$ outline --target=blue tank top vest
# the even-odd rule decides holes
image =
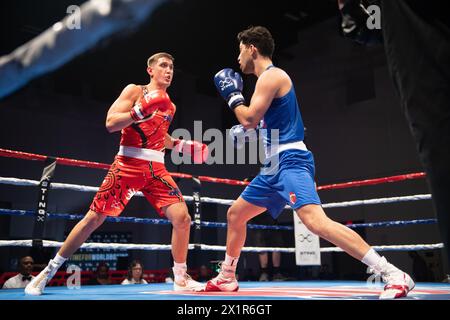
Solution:
[[[304,140],[304,126],[299,107],[293,84],[291,82],[291,88],[287,94],[281,97],[273,99],[272,103],[266,112],[263,119],[264,123],[263,128],[267,130],[264,136],[264,146],[271,146],[273,143],[282,144],[293,142],[302,141]],[[279,130],[278,139],[276,137],[272,137],[271,129]],[[265,70],[267,70],[275,66],[271,65]]]

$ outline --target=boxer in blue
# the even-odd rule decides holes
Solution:
[[[240,53],[238,59],[241,71],[245,74],[254,74],[258,79],[249,106],[242,95],[243,82],[240,74],[230,69],[224,69],[218,72],[214,78],[217,89],[235,114],[240,124],[232,129],[231,134],[252,129],[264,129],[264,144],[266,155],[265,169],[251,182],[229,209],[227,215],[228,228],[227,233],[226,254],[218,276],[207,282],[205,291],[238,291],[238,283],[235,276],[237,263],[246,238],[246,225],[249,220],[267,210],[276,218],[287,204],[291,206],[308,229],[312,232],[332,243],[368,266],[374,273],[379,274],[386,284],[379,298],[388,299],[404,297],[413,289],[414,283],[410,276],[389,263],[369,246],[357,233],[347,227],[328,218],[323,210],[314,183],[314,161],[313,156],[304,143],[304,127],[293,84],[287,73],[272,64],[272,56],[274,49],[274,41],[269,31],[262,26],[248,28],[237,35]]]

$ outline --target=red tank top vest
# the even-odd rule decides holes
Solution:
[[[165,136],[173,118],[175,111],[175,107],[166,92],[162,93],[167,95],[167,99],[165,99],[161,102],[158,103],[157,110],[153,115],[142,122],[135,123],[126,128],[122,129],[121,133],[122,133],[120,144],[122,146],[134,147],[137,148],[150,149],[162,152],[165,150]],[[142,86],[144,98],[147,95],[157,94],[157,91],[153,91],[149,92],[145,86]]]

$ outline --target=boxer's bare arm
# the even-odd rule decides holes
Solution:
[[[168,149],[173,149],[174,145],[174,141],[175,139],[168,134],[166,132],[165,141],[165,148]]]
[[[141,88],[133,84],[126,86],[120,95],[116,100],[111,106],[107,114],[106,122],[106,126],[107,130],[111,133],[122,130],[132,124],[135,121],[131,118],[130,111],[131,109],[142,93]]]
[[[251,99],[251,103],[248,107],[243,105],[239,106],[234,109],[235,114],[238,120],[244,127],[246,129],[256,128],[260,121],[263,117],[273,100],[283,84],[283,74],[275,70],[269,70],[262,74],[258,80],[255,87],[255,91]]]

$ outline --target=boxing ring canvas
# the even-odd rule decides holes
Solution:
[[[135,285],[82,286],[78,289],[69,289],[65,287],[47,287],[43,296],[26,296],[23,289],[0,290],[0,300],[200,300],[204,301],[211,300],[377,300],[383,286],[374,284],[370,286],[366,282],[346,281],[303,281],[299,282],[240,282],[240,288],[238,292],[173,292],[173,285],[164,283],[159,284]],[[408,296],[399,300],[450,300],[450,284],[442,283],[418,283]]]

